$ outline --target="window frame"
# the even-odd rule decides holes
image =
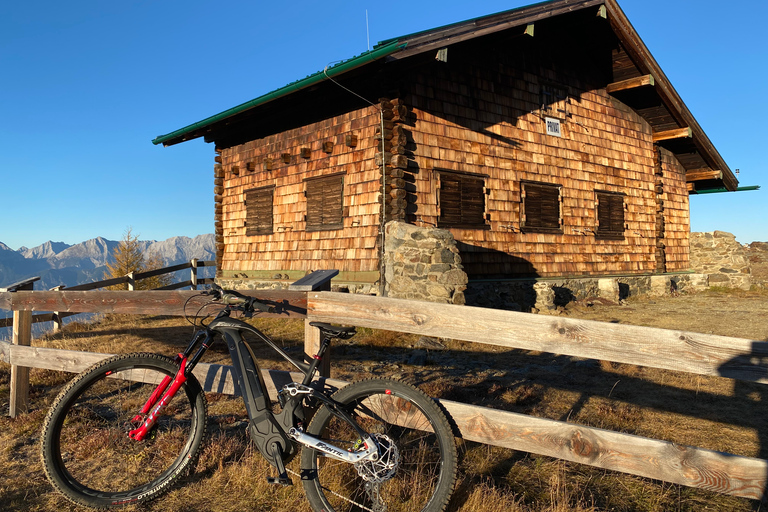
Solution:
[[[521,194],[520,225],[522,233],[532,233],[563,234],[563,227],[564,223],[562,207],[562,194],[563,186],[559,184],[524,180],[521,183]],[[544,199],[549,199],[553,196],[553,192],[556,192],[557,207],[553,208],[551,202],[547,210],[557,210],[557,223],[552,222],[553,216],[545,211]],[[540,218],[537,221],[532,223],[530,217],[538,212]],[[542,202],[540,205],[530,204],[536,200],[537,195]],[[534,210],[535,205],[539,207]]]
[[[251,236],[268,235],[274,233],[274,199],[275,185],[269,185],[246,190],[244,192],[244,203],[246,211],[245,228],[245,236]],[[267,199],[269,204],[268,208],[264,208]]]
[[[344,177],[346,173],[342,172],[308,178],[304,179],[305,188],[304,193],[306,201],[305,220],[305,231],[312,232],[343,229],[344,215]],[[320,214],[320,219],[313,218],[316,214]]]
[[[434,169],[437,180],[436,194],[437,210],[437,227],[444,228],[473,229],[490,229],[488,214],[488,190],[486,186],[487,174],[472,173],[443,169]],[[482,197],[482,207],[479,206],[478,196]],[[446,204],[446,200],[452,203],[449,208]],[[448,183],[452,183],[451,188],[445,187]]]
[[[595,208],[596,221],[595,238],[605,240],[624,240],[626,228],[626,194],[619,192],[612,192],[601,190],[595,190],[595,199],[596,203]],[[608,227],[602,227],[601,218],[607,218]],[[620,219],[615,216],[618,211],[621,214]],[[620,206],[617,205],[620,200]]]

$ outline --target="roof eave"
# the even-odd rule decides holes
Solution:
[[[384,45],[311,75],[271,92],[207,118],[167,134],[158,136],[151,142],[156,145],[161,144],[168,146],[201,137],[211,130],[212,126],[251,109],[344,73],[388,56],[405,48],[407,44],[395,40]]]
[[[728,191],[735,191],[738,187],[738,180],[683,101],[618,4],[616,0],[604,0],[609,20],[613,28],[614,32],[624,45],[627,52],[632,56],[635,61],[644,63],[647,67],[646,71],[654,77],[658,93],[667,106],[676,116],[682,124],[691,128],[692,136],[703,156],[709,163],[712,168],[722,171],[722,184]]]

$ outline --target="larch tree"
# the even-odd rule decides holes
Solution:
[[[157,255],[147,257],[144,253],[137,235],[133,235],[132,229],[128,228],[118,246],[112,252],[114,263],[107,262],[107,269],[104,274],[105,279],[110,279],[123,277],[131,273],[139,273],[157,269],[163,267],[163,260]],[[155,276],[140,280],[136,284],[135,289],[144,290],[152,290],[170,284],[170,275]],[[113,290],[128,290],[128,283],[121,283],[107,288]]]

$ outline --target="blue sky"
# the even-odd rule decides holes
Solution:
[[[0,182],[2,186],[0,241],[12,248],[33,247],[51,239],[72,244],[97,236],[118,240],[129,226],[144,240],[213,233],[213,146],[197,140],[166,148],[151,145],[152,139],[256,97],[324,68],[327,64],[359,54],[377,41],[532,3],[524,0],[455,1],[319,2],[296,0],[285,2],[168,0],[115,2],[102,0],[43,1],[5,2],[0,20]],[[709,0],[619,0],[620,5],[707,134],[733,170],[740,169],[741,185],[763,185],[762,191],[700,196],[691,198],[692,228],[696,231],[724,230],[735,233],[740,242],[768,241],[765,179],[768,174],[764,121],[768,116],[768,40],[765,36],[768,3],[764,0],[732,0],[726,4]]]

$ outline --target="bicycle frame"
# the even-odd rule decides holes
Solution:
[[[139,427],[129,432],[129,437],[140,442],[152,428],[157,417],[181,387],[204,353],[213,343],[217,334],[221,335],[226,343],[232,362],[236,385],[243,399],[248,417],[251,437],[259,451],[278,471],[279,477],[269,482],[291,485],[283,463],[297,453],[297,443],[323,452],[328,457],[354,464],[364,459],[375,460],[378,456],[378,447],[373,440],[341,406],[331,398],[309,386],[313,379],[323,355],[329,344],[329,338],[324,336],[318,354],[314,355],[311,364],[295,360],[258,329],[247,323],[229,316],[229,310],[224,310],[203,329],[197,332],[185,351],[177,356],[180,369],[176,376],[164,378],[134,420],[134,424],[141,423]],[[357,432],[362,442],[364,450],[351,452],[326,443],[303,432],[303,424],[307,420],[303,401],[305,397],[313,397],[329,407],[333,414],[348,422]],[[304,374],[302,382],[286,385],[277,395],[283,410],[275,415],[272,411],[270,397],[254,354],[242,336],[243,332],[251,333],[267,345]]]

